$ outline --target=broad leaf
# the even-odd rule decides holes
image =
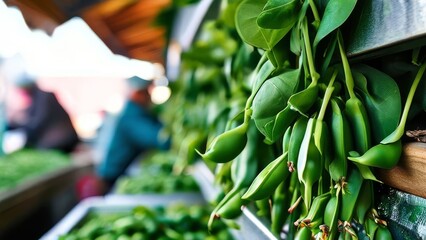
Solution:
[[[289,98],[296,90],[300,71],[300,69],[297,69],[285,72],[266,81],[262,86],[254,98],[252,107],[253,111],[253,115],[252,116],[259,131],[266,137],[266,141],[269,143],[275,142],[283,134],[286,129],[296,117],[297,113],[287,107],[287,102]]]
[[[314,47],[324,38],[333,31],[342,25],[349,17],[355,7],[357,0],[329,0],[325,9],[318,31],[313,44]]]
[[[300,0],[268,0],[262,11],[259,15],[257,19],[257,23],[259,27],[267,29],[287,29],[287,33],[291,29],[296,22],[298,18],[298,14],[300,10],[301,6]]]
[[[296,70],[287,71],[279,75],[267,80],[261,87],[254,99],[252,107],[253,111],[253,118],[264,118],[276,115],[276,114],[287,106],[287,102],[289,98],[294,92],[297,85],[300,69],[294,69]]]
[[[257,24],[257,18],[262,11],[267,1],[265,0],[245,0],[240,3],[237,9],[235,19],[236,26],[238,33],[243,40],[247,43],[253,46],[266,50],[270,50],[285,36],[289,29],[266,29],[260,28]]]
[[[384,73],[378,70],[363,64],[360,64],[353,67],[353,73],[356,89],[364,103],[368,114],[371,126],[373,141],[377,143],[394,131],[398,124],[401,114],[401,99],[398,86],[392,78]]]

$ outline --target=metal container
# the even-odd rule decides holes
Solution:
[[[75,207],[57,224],[40,239],[43,240],[56,240],[62,235],[68,233],[80,223],[85,217],[89,213],[95,212],[100,213],[126,213],[131,211],[134,207],[139,206],[155,207],[158,206],[166,206],[171,204],[182,203],[188,205],[204,205],[206,203],[203,197],[200,193],[178,193],[174,194],[170,194],[164,195],[152,194],[132,196],[124,195],[110,195],[103,197],[91,197],[83,200]],[[237,240],[242,238],[231,232]]]

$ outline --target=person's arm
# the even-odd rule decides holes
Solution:
[[[161,138],[160,133],[163,127],[161,123],[147,117],[143,117],[139,118],[133,118],[129,119],[123,127],[128,134],[129,139],[140,148],[143,149],[155,148],[164,150],[170,148],[170,139],[165,139]]]
[[[97,168],[97,174],[105,181],[111,185],[116,181],[116,179],[124,173],[126,169],[139,153],[139,150],[129,143],[125,133],[123,132],[121,128],[116,128],[111,142],[109,143],[105,153],[102,160]]]

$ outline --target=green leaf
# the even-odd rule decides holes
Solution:
[[[294,92],[296,88],[300,71],[300,69],[295,69],[293,70],[287,71],[279,75],[267,80],[261,87],[254,99],[252,107],[253,111],[253,115],[252,116],[254,119],[259,118],[264,118],[276,115],[280,111],[286,107],[288,99]]]
[[[244,0],[238,7],[236,13],[235,19],[237,31],[241,38],[247,43],[253,46],[263,49],[267,50],[271,50],[287,33],[291,29],[266,29],[260,28],[257,24],[257,18],[261,12],[267,1],[265,0]]]
[[[267,56],[268,58],[271,62],[277,69],[281,69],[285,68],[290,65],[291,60],[290,45],[290,38],[289,36],[285,36],[279,43],[274,46],[271,50],[267,51]]]
[[[300,73],[300,69],[296,69],[287,71],[266,81],[259,90],[254,99],[252,107],[253,111],[252,117],[254,120],[257,127],[262,134],[266,137],[266,141],[269,143],[275,142],[279,137],[283,135],[286,129],[296,117],[297,113],[287,107],[287,102],[289,98],[296,90]]]
[[[292,28],[290,38],[290,49],[292,52],[298,56],[300,56],[302,48],[303,42],[301,35],[301,24],[303,20],[306,15],[306,12],[309,6],[309,1],[305,1],[301,8],[300,12],[299,10],[299,15],[298,22],[296,26]]]
[[[291,29],[296,22],[298,18],[298,14],[300,10],[301,6],[300,0],[268,0],[262,11],[259,15],[257,19],[257,23],[259,27],[267,29],[287,29],[287,33]]]
[[[268,78],[275,69],[275,68],[271,62],[270,61],[266,61],[262,66],[258,72],[255,71],[251,74],[255,74],[251,80],[252,90],[254,92],[262,86],[267,78]]]
[[[352,67],[356,89],[364,103],[368,114],[371,126],[373,141],[377,143],[394,131],[398,124],[401,113],[401,99],[398,86],[392,78],[384,73],[378,70],[363,64],[360,64]]]
[[[333,31],[342,25],[349,17],[355,7],[357,0],[330,0],[327,4],[316,36],[313,45],[314,47],[324,38]]]

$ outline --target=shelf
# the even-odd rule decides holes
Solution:
[[[408,193],[424,198],[426,198],[426,143],[414,142],[405,144],[403,148],[403,152],[400,160],[398,164],[394,169],[388,170],[378,169],[378,178],[384,182],[385,184]]]
[[[366,0],[359,3],[353,18],[357,20],[350,23],[347,30],[351,32],[351,36],[348,40],[347,51],[348,56],[354,59],[360,59],[373,58],[410,49],[426,45],[426,1],[410,0]]]
[[[5,232],[18,224],[32,214],[37,209],[44,204],[62,193],[69,188],[74,188],[74,184],[81,175],[91,171],[92,165],[88,163],[86,164],[75,164],[44,175],[31,181],[26,182],[6,192],[0,193],[0,233]],[[69,192],[65,193],[70,196]]]

